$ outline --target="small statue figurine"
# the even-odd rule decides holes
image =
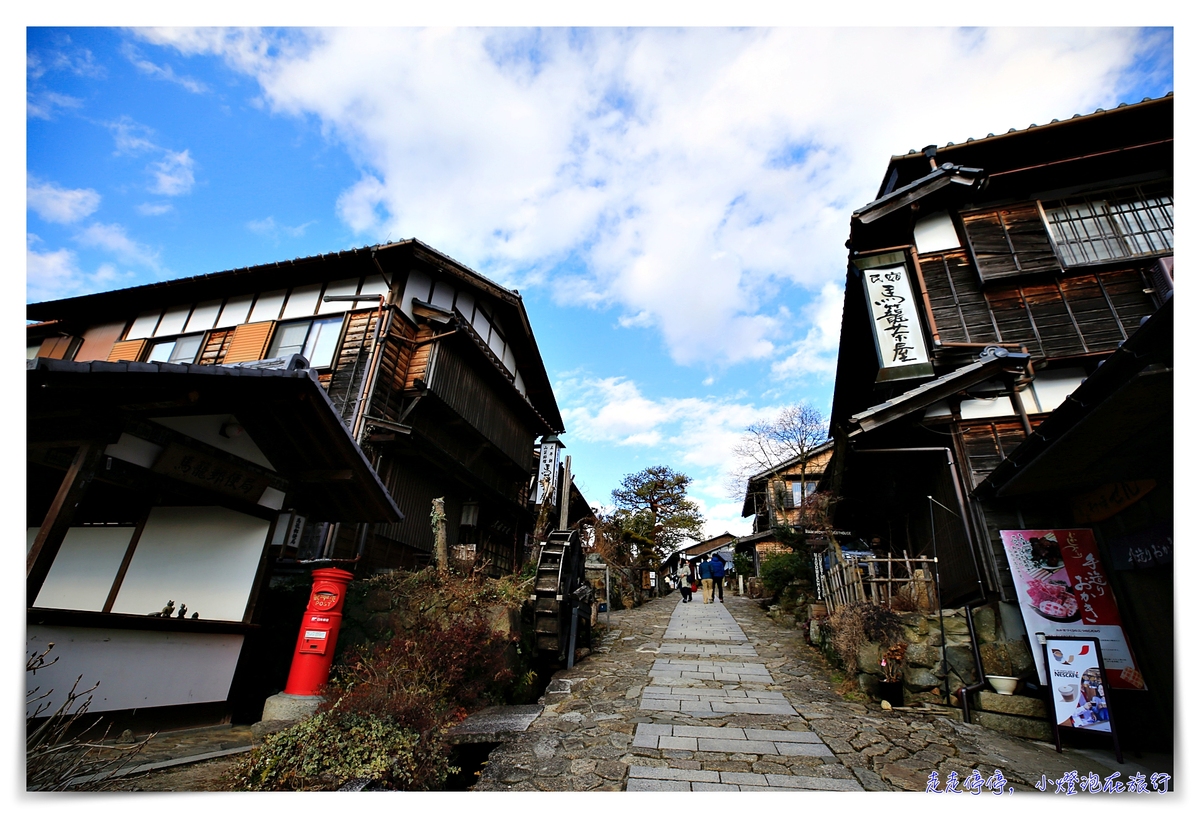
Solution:
[[[179,606],[178,614],[177,612],[176,617],[184,620],[187,612],[187,608],[186,604],[181,602]]]
[[[193,612],[191,615],[190,619],[197,620],[199,617],[198,612]]]
[[[148,614],[148,616],[161,617],[170,617],[175,608],[174,600],[168,600],[168,603],[159,611]]]

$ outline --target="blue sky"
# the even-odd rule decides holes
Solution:
[[[565,443],[590,502],[603,504],[624,473],[663,463],[691,475],[711,533],[749,531],[726,487],[731,445],[745,425],[802,399],[827,409],[832,386],[850,211],[872,199],[890,155],[1173,92],[1174,37],[1171,29],[807,29],[803,28],[190,30],[29,28],[26,42],[27,301],[45,300],[415,236],[523,295],[567,425]],[[897,43],[921,59],[903,61],[903,83],[895,77]]]

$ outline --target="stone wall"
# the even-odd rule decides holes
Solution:
[[[482,594],[464,593],[449,581],[445,590],[429,583],[417,588],[408,588],[374,578],[352,583],[348,586],[335,662],[345,649],[351,646],[386,640],[395,635],[421,628],[423,623],[434,622],[444,626],[469,609],[483,610],[493,631],[519,642],[526,630],[531,631],[531,626],[523,626],[522,603],[500,599],[481,599]],[[515,643],[509,648],[511,665],[515,670],[520,663]]]
[[[954,690],[977,682],[975,666],[965,608],[928,612],[897,613],[903,625],[902,641],[908,644],[905,658],[904,683],[906,704],[925,701],[959,706]],[[985,606],[972,610],[985,675],[1024,676],[1032,674],[1034,669],[1033,658],[1024,639],[1012,641],[1006,637],[993,607]],[[861,690],[873,696],[878,696],[878,682],[884,678],[880,662],[882,651],[888,646],[867,642],[860,648],[856,668],[849,669],[856,674]],[[810,642],[821,647],[823,639],[817,610],[806,615],[796,614],[797,624],[808,623]],[[948,701],[945,692],[948,687],[952,699]]]

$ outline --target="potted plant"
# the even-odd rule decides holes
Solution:
[[[893,707],[903,706],[903,686],[902,677],[907,644],[902,641],[893,645],[883,652],[880,663],[883,673],[883,679],[880,683],[879,688],[881,699],[887,702]]]

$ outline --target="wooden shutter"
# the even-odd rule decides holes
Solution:
[[[127,340],[126,341],[115,343],[107,358],[109,362],[124,361],[139,361],[143,355],[149,343],[149,339]]]
[[[222,363],[228,351],[234,332],[233,330],[218,330],[209,333],[206,339],[197,363],[203,365],[212,365]]]
[[[81,340],[73,336],[52,336],[45,339],[39,349],[37,357],[56,359],[72,359],[71,353],[78,347]]]
[[[961,216],[980,277],[983,281],[1032,272],[1057,271],[1061,269],[1036,204],[1023,204],[995,210],[962,213]]]
[[[1023,429],[1019,421],[1007,421],[960,426],[959,430],[967,456],[972,490],[996,469],[1025,439]]]
[[[223,362],[227,364],[263,360],[275,321],[265,321],[248,324],[241,324],[234,329]]]
[[[986,343],[999,340],[989,307],[977,275],[963,252],[932,254],[919,257],[919,263],[936,329],[942,342]]]

